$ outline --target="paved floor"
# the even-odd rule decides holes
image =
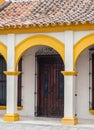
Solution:
[[[60,126],[46,125],[39,125],[31,124],[23,123],[25,124],[19,123],[0,123],[0,130],[94,130],[94,127],[84,127],[78,126],[80,127],[76,126]]]
[[[21,120],[13,123],[8,123],[4,122],[1,118],[0,121],[0,130],[94,130],[94,121],[92,120],[80,120],[79,124],[74,126],[64,126],[60,123],[60,119],[56,119],[40,118],[32,118],[32,119],[29,117],[22,117]]]

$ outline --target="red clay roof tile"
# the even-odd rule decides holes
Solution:
[[[13,28],[17,26],[21,27],[22,25],[26,25],[26,26],[30,25],[35,26],[36,24],[41,27],[42,25],[47,26],[50,24],[54,25],[57,24],[61,24],[65,23],[68,25],[70,25],[72,23],[76,24],[79,22],[81,22],[83,24],[87,22],[87,20],[90,24],[94,23],[94,4],[93,0],[35,0],[19,1],[15,0],[15,2],[11,1],[9,5],[2,10],[0,12],[0,28],[7,27],[13,27]]]

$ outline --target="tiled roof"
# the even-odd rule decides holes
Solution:
[[[4,27],[8,28],[9,27],[15,28],[17,27],[21,28],[23,26],[27,27],[29,26],[33,27],[32,26],[38,25],[39,27],[44,26],[48,26],[50,23],[53,27],[54,26],[57,24],[61,25],[64,23],[66,23],[68,25],[72,24],[70,23],[78,24],[78,22],[82,22],[80,23],[85,24],[86,22],[90,22],[88,23],[93,24],[94,22],[94,0],[29,0],[23,1],[23,0],[19,2],[20,1],[15,0],[15,2],[11,1],[9,5],[0,11],[0,29],[4,28]]]

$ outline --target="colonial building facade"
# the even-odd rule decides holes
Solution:
[[[62,0],[58,2],[55,0],[49,0],[21,1],[6,1],[2,0],[0,4],[0,115],[3,115],[4,121],[12,122],[19,120],[21,116],[42,117],[46,117],[61,118],[62,124],[67,125],[71,125],[79,123],[77,119],[94,119],[94,54],[94,14],[94,5],[91,0],[85,1],[87,0],[73,0],[71,3],[71,0]]]

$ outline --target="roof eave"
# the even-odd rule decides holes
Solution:
[[[18,26],[17,26],[14,28],[13,28],[10,26],[9,28],[5,27],[1,29],[0,30],[0,34],[8,34],[13,33],[18,34],[27,33],[31,33],[44,32],[42,33],[49,32],[62,32],[68,30],[78,31],[83,30],[94,30],[94,24],[89,24],[91,23],[87,22],[84,24],[79,23],[76,25],[72,23],[70,24],[72,25],[67,25],[65,24],[61,25],[61,26],[57,24],[54,26],[53,27],[50,23],[49,26],[44,26],[40,27],[37,25],[33,27],[32,26],[28,26],[28,27],[23,25],[22,27]]]
[[[5,1],[0,7],[0,11],[1,11],[8,6],[11,2],[9,1]]]

